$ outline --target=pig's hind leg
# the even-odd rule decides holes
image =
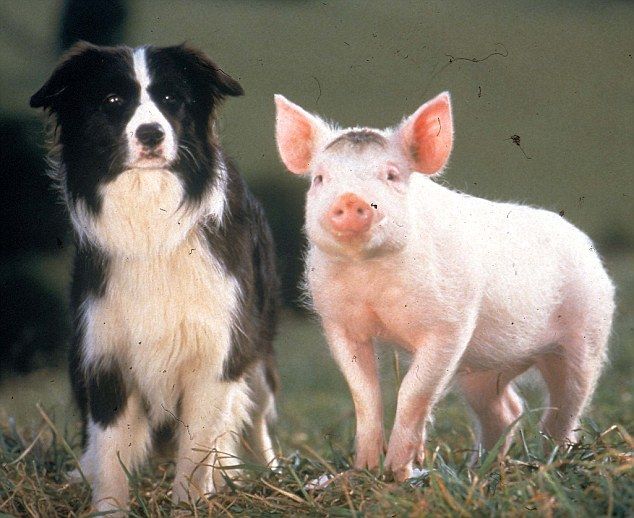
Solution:
[[[542,430],[556,441],[562,443],[574,443],[577,439],[575,430],[578,428],[580,416],[591,397],[600,374],[603,361],[603,347],[594,347],[591,333],[573,338],[566,347],[558,347],[555,351],[545,354],[538,359],[537,364],[547,386],[549,394],[548,408],[542,421]]]
[[[557,332],[556,344],[538,358],[536,364],[543,377],[549,392],[549,408],[546,412],[542,421],[542,430],[559,443],[576,442],[576,432],[581,414],[590,400],[605,361],[614,310],[614,287],[602,267],[598,258],[594,255],[578,279],[569,286],[569,294],[553,318],[554,322],[553,327]]]
[[[500,438],[506,434],[505,440],[498,454],[504,455],[508,450],[512,441],[514,424],[523,412],[523,402],[510,383],[519,373],[515,371],[510,372],[485,371],[463,374],[458,377],[458,383],[462,393],[477,419],[477,428],[478,434],[473,461],[477,461],[477,453],[480,446],[488,451],[492,450]]]

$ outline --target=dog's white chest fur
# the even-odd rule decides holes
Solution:
[[[236,299],[236,283],[208,249],[194,224],[193,215],[179,208],[181,191],[180,182],[170,172],[142,171],[126,173],[103,189],[103,209],[95,224],[99,238],[111,253],[104,297],[88,300],[84,309],[86,332],[90,335],[85,360],[89,366],[103,359],[117,358],[123,370],[138,387],[151,406],[162,405],[173,411],[185,378],[192,370],[204,369],[210,377],[219,377],[230,345],[230,331]],[[134,250],[133,244],[138,244],[139,250]]]
[[[82,202],[78,203],[72,214],[74,224],[80,235],[94,242],[111,255],[119,257],[145,257],[169,252],[184,241],[194,226],[207,213],[214,212],[214,200],[212,196],[193,209],[182,204],[184,190],[180,180],[174,173],[165,169],[129,169],[118,176],[115,180],[100,187],[101,207],[97,217],[90,215]]]

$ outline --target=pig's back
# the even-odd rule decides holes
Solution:
[[[440,244],[440,250],[448,249],[446,260],[457,265],[453,275],[476,275],[481,277],[479,283],[473,284],[481,289],[477,323],[468,355],[481,362],[494,364],[496,359],[516,355],[518,360],[550,344],[564,340],[568,333],[591,313],[609,321],[613,310],[613,287],[589,238],[582,232],[557,214],[545,210],[517,204],[493,202],[455,192],[436,185],[438,205],[435,209],[441,218],[445,239],[450,233],[449,244]],[[461,258],[449,257],[457,247],[461,248]]]

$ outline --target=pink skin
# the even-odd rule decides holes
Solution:
[[[357,238],[369,230],[372,224],[373,215],[369,204],[352,193],[347,193],[342,195],[337,199],[323,219],[322,225],[339,241],[345,241],[351,239]]]
[[[411,476],[414,460],[424,461],[425,424],[438,401],[454,378],[477,419],[478,445],[489,450],[522,413],[522,402],[511,386],[512,380],[533,365],[540,370],[548,387],[552,409],[544,418],[543,429],[561,442],[575,440],[574,429],[600,374],[612,320],[614,289],[587,237],[556,214],[528,207],[491,202],[452,191],[429,179],[447,164],[453,141],[453,125],[449,95],[445,92],[423,105],[394,129],[381,130],[362,128],[337,129],[278,95],[276,137],[281,158],[291,172],[311,177],[306,203],[306,230],[309,240],[306,269],[307,284],[333,356],[348,383],[356,413],[356,468],[377,468],[384,447],[383,414],[374,343],[378,340],[392,342],[411,354],[411,365],[399,388],[396,415],[384,463],[399,481]],[[510,435],[501,453],[509,447]]]

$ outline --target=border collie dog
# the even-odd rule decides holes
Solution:
[[[263,212],[223,153],[214,128],[215,110],[224,97],[243,95],[241,86],[199,51],[183,45],[171,47],[99,47],[81,42],[68,52],[44,86],[30,98],[31,107],[47,109],[55,118],[53,174],[67,206],[77,242],[71,293],[74,328],[70,359],[72,386],[84,420],[85,451],[79,465],[92,486],[94,507],[100,511],[127,508],[129,495],[125,470],[139,466],[159,439],[171,437],[176,460],[173,501],[191,500],[217,491],[225,482],[221,470],[244,445],[269,465],[276,462],[267,424],[274,414],[274,396],[277,377],[272,346],[276,318],[277,288],[272,240]]]

